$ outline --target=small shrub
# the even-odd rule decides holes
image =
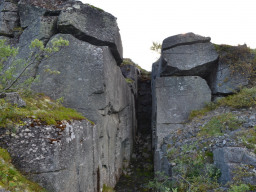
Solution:
[[[227,191],[230,192],[246,192],[250,190],[250,187],[246,184],[242,184],[238,185],[234,185]]]

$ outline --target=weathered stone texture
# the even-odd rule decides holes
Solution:
[[[238,168],[245,165],[247,166],[246,168],[248,173],[250,172],[253,174],[247,178],[242,178],[248,183],[255,184],[256,180],[255,170],[256,166],[256,158],[255,154],[251,153],[244,148],[238,147],[224,147],[222,148],[217,148],[217,149],[213,151],[214,159],[214,164],[220,169],[221,173],[220,181],[225,184],[227,182],[232,180],[232,178],[237,174],[233,171],[237,171]]]
[[[18,10],[17,4],[3,0],[3,1],[0,2],[0,35],[9,36],[13,36],[14,34],[13,29],[18,26],[19,23]]]
[[[46,11],[46,9],[37,6],[37,7],[30,4],[28,4],[25,2],[21,2],[19,5],[19,12],[20,20],[20,24],[22,28],[26,28],[27,27],[38,19],[43,16]]]
[[[204,77],[212,70],[217,63],[216,62],[218,58],[218,55],[213,45],[209,42],[205,43],[197,43],[195,44],[178,46],[171,49],[165,50],[162,53],[163,61],[161,71],[161,76],[179,75],[194,76],[193,75]]]
[[[170,123],[174,124],[179,123],[183,123],[188,120],[189,113],[193,110],[199,109],[203,107],[206,103],[211,101],[211,92],[205,80],[199,77],[195,76],[187,76],[189,77],[183,76],[185,77],[172,77],[156,78],[156,89],[157,111],[157,123],[164,124]]]
[[[55,99],[64,97],[64,105],[76,109],[89,119],[95,122],[95,126],[89,128],[84,124],[66,126],[65,133],[57,143],[47,144],[47,140],[41,143],[44,133],[46,136],[53,137],[47,131],[49,127],[39,126],[42,132],[35,133],[34,127],[30,128],[34,131],[22,132],[23,141],[19,140],[22,136],[13,136],[8,148],[12,149],[11,153],[15,160],[15,165],[30,175],[32,180],[39,182],[50,191],[100,191],[104,184],[114,187],[122,172],[122,168],[128,165],[132,151],[134,137],[137,124],[135,112],[135,96],[137,92],[137,79],[134,79],[134,90],[132,91],[122,74],[120,68],[116,65],[122,62],[122,45],[116,18],[110,14],[88,5],[73,1],[63,2],[59,0],[52,1],[52,7],[47,5],[46,1],[39,0],[35,1],[25,1],[21,0],[18,6],[20,25],[19,42],[15,45],[21,48],[18,58],[28,58],[30,53],[29,44],[36,38],[43,41],[48,47],[54,37],[61,37],[69,41],[69,46],[65,47],[43,62],[39,61],[32,70],[33,75],[40,75],[40,82],[32,86],[35,91],[44,93]],[[45,68],[60,71],[60,75],[46,73]],[[27,150],[26,157],[20,158],[22,154],[17,150],[23,148]],[[50,148],[46,154],[42,151],[45,146],[40,145],[46,145]],[[31,139],[31,144],[24,146],[25,144],[18,147],[19,142],[29,143]],[[130,75],[137,77],[137,71],[133,70]],[[67,141],[70,136],[70,142]],[[44,158],[40,159],[42,154]],[[37,133],[38,137],[34,137]]]
[[[220,57],[218,63],[217,67],[213,70],[211,74],[208,78],[213,94],[230,94],[241,89],[243,87],[249,85],[251,76],[253,73],[253,68],[252,66],[254,62],[254,55],[251,53],[249,48],[245,45],[236,46],[220,45],[215,45],[219,50]]]
[[[209,37],[205,37],[198,35],[197,35],[193,33],[187,33],[185,34],[181,34],[169,37],[163,40],[162,46],[162,50],[170,49],[175,47],[178,46],[192,44],[199,43],[203,43],[210,42],[211,38]]]
[[[59,52],[39,65],[38,73],[40,76],[40,83],[33,88],[39,92],[43,92],[56,99],[63,96],[65,99],[65,105],[76,109],[82,113],[88,118],[96,123],[95,130],[99,136],[96,140],[97,146],[94,152],[99,154],[99,162],[100,186],[106,184],[110,186],[114,186],[121,173],[122,164],[123,160],[130,161],[130,154],[132,150],[133,136],[136,128],[135,107],[134,95],[132,93],[113,57],[108,47],[98,47],[79,40],[68,34],[59,34],[53,37],[62,37],[70,42],[69,46],[64,48]],[[53,75],[43,72],[48,66],[52,70],[60,71],[60,75]]]
[[[37,182],[50,191],[68,192],[73,191],[96,191],[97,181],[96,175],[97,153],[95,153],[96,140],[97,136],[95,132],[96,127],[91,125],[88,121],[84,120],[82,121],[62,122],[57,126],[49,126],[41,125],[39,121],[27,119],[24,126],[16,127],[16,133],[10,134],[5,128],[5,134],[1,133],[1,146],[6,146],[13,159],[13,163],[24,173],[31,179]]]
[[[89,5],[83,5],[77,4],[77,5],[62,11],[59,17],[58,22],[58,28],[61,33],[66,33],[74,35],[77,38],[81,40],[86,41],[92,44],[100,46],[109,46],[110,49],[118,65],[120,65],[123,58],[123,54],[121,38],[119,33],[119,29],[116,22],[116,18],[112,16],[112,15]]]

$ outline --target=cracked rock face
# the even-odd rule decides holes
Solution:
[[[163,60],[161,68],[161,76],[180,75],[192,76],[194,75],[204,77],[212,70],[217,63],[218,55],[214,47],[210,42],[210,38],[203,37],[196,35],[192,33],[187,34],[174,36],[168,38],[163,41],[162,60]]]
[[[245,45],[233,46],[221,45],[217,45],[219,52],[220,57],[218,62],[218,66],[208,78],[210,83],[213,94],[231,94],[241,89],[241,87],[247,86],[250,82],[250,77],[252,74],[252,68],[251,64],[253,61],[254,55],[251,53],[249,48]]]
[[[196,76],[180,77],[172,76],[174,77],[161,77],[156,79],[156,83],[155,87],[156,93],[156,131],[156,139],[157,137],[156,145],[159,147],[162,142],[164,137],[168,134],[169,130],[175,129],[180,126],[188,120],[188,117],[191,111],[202,108],[205,104],[211,101],[211,92],[205,80],[201,78]]]
[[[69,7],[61,12],[58,22],[58,28],[61,33],[66,33],[71,34],[77,38],[81,40],[86,41],[94,45],[103,46],[109,46],[110,49],[118,65],[122,64],[121,63],[123,58],[123,54],[121,38],[119,33],[119,29],[116,22],[116,18],[112,16],[112,15],[101,10],[88,5],[76,4],[72,6],[74,7]]]
[[[92,146],[95,145],[95,136],[93,132],[94,127],[87,121],[59,122],[59,126],[49,126],[43,125],[37,120],[28,119],[23,123],[26,125],[22,126],[16,127],[16,133],[11,133],[5,129],[2,130],[0,138],[1,140],[0,145],[6,147],[11,155],[14,163],[18,168],[30,178],[43,186],[50,191],[61,191],[65,192],[76,191],[95,191],[95,182],[97,182],[95,170],[95,154]]]
[[[255,169],[256,165],[256,158],[255,154],[251,153],[244,148],[240,147],[224,147],[222,148],[218,148],[213,151],[214,159],[214,163],[216,164],[217,168],[219,168],[222,174],[221,173],[220,181],[225,184],[227,182],[231,180],[236,174],[233,172],[239,167],[241,167],[241,164],[246,165],[250,167],[251,166],[250,171],[254,172],[253,176],[243,179],[247,179],[247,182],[254,184],[256,181]]]
[[[14,29],[18,26],[19,22],[18,11],[18,7],[16,3],[9,2],[5,1],[4,1],[0,3],[0,35],[7,36],[11,37],[14,36]]]
[[[198,43],[206,43],[211,41],[210,37],[205,37],[198,35],[193,34],[195,33],[187,33],[185,34],[181,34],[169,37],[163,40],[162,46],[162,50],[165,50],[173,48],[178,46],[185,45],[193,44]]]
[[[0,140],[1,144],[10,148],[16,166],[30,175],[32,180],[37,181],[50,191],[62,192],[101,191],[103,184],[114,187],[122,172],[123,168],[129,164],[136,129],[135,98],[137,91],[137,77],[134,81],[134,91],[130,88],[117,65],[122,62],[122,44],[116,20],[114,16],[92,6],[86,5],[76,1],[46,0],[20,0],[17,8],[19,13],[19,34],[11,38],[4,37],[0,33],[0,39],[6,38],[20,48],[19,59],[27,58],[30,53],[29,43],[36,38],[42,40],[47,47],[54,37],[60,37],[69,41],[69,45],[45,60],[36,62],[31,70],[34,75],[40,75],[40,82],[32,86],[35,91],[49,95],[53,100],[64,96],[64,105],[75,109],[95,123],[94,127],[78,123],[68,126],[69,133],[60,135],[52,127],[40,125],[34,127],[28,126],[20,128],[16,135],[12,135]],[[60,71],[59,75],[48,74],[44,71],[49,68],[56,71]],[[136,77],[138,70],[133,70],[130,75]],[[49,136],[53,139],[50,144],[45,139]],[[0,30],[4,28],[0,24]],[[53,131],[48,133],[48,129]],[[17,150],[23,148],[27,150]]]

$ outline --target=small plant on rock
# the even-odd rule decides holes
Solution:
[[[67,46],[69,43],[68,41],[61,38],[57,39],[51,39],[51,46],[44,46],[43,42],[37,39],[31,42],[30,48],[31,52],[27,59],[17,59],[16,57],[19,52],[19,48],[12,47],[7,44],[5,40],[0,40],[0,94],[6,92],[10,90],[17,90],[21,88],[28,88],[37,78],[36,74],[33,74],[32,66],[36,67],[37,65],[45,59],[51,56],[56,52],[60,51],[63,46]],[[59,73],[56,71],[51,71],[49,68],[48,72],[53,73]]]

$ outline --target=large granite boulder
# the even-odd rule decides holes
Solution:
[[[110,49],[118,65],[120,65],[122,61],[123,55],[122,45],[121,38],[119,33],[119,29],[116,22],[116,18],[110,14],[98,9],[91,6],[77,3],[72,6],[74,7],[69,7],[63,10],[60,15],[58,21],[58,28],[61,33],[71,34],[77,38],[84,41],[88,42],[91,44],[99,46],[108,46]]]
[[[213,70],[210,76],[208,77],[213,94],[230,94],[241,89],[242,87],[246,86],[250,83],[250,79],[253,72],[253,62],[254,56],[246,45],[235,46],[221,45],[214,45],[219,53],[220,57],[219,59],[217,68]]]
[[[168,47],[167,43],[169,42],[171,48],[165,49],[163,47],[162,53],[162,57],[161,76],[179,75],[184,76],[184,75],[189,76],[197,76],[206,77],[213,69],[217,63],[218,55],[214,47],[210,42],[210,39],[196,35],[193,35],[189,34],[180,35],[172,37],[166,38],[168,39],[163,41],[166,43],[164,47]]]
[[[136,128],[135,105],[135,100],[130,88],[125,80],[108,47],[98,47],[77,39],[71,35],[67,34],[58,34],[53,37],[61,37],[64,39],[69,40],[70,44],[40,64],[38,70],[38,75],[40,75],[40,82],[32,88],[38,92],[42,92],[56,99],[64,96],[64,105],[71,107],[76,109],[89,119],[96,123],[95,134],[99,135],[95,140],[96,145],[94,149],[95,153],[99,154],[98,165],[98,174],[100,178],[99,184],[102,188],[103,184],[110,186],[114,186],[121,174],[124,161],[129,162],[133,144],[133,139]],[[55,71],[60,71],[59,75],[48,74],[44,70],[48,68]]]
[[[172,124],[183,123],[188,120],[188,116],[192,110],[196,110],[202,108],[206,103],[211,101],[211,91],[208,86],[205,80],[199,77],[195,76],[188,76],[178,77],[175,76],[171,77],[157,78],[156,81],[157,119],[157,123],[161,124],[165,124],[172,123]]]
[[[163,40],[162,46],[162,50],[165,50],[173,48],[178,46],[185,45],[200,43],[205,43],[210,42],[211,38],[209,37],[205,37],[198,35],[197,35],[193,33],[188,33],[184,34],[180,34],[173,36],[167,38]]]
[[[214,163],[220,170],[221,172],[220,182],[225,183],[232,180],[234,176],[238,175],[239,168],[243,168],[247,171],[247,176],[244,176],[243,180],[247,183],[255,184],[256,180],[255,169],[256,171],[256,158],[255,154],[251,153],[244,148],[238,147],[224,147],[222,148],[218,148],[213,151]],[[244,173],[239,173],[242,174]]]
[[[14,29],[18,26],[19,22],[18,11],[18,7],[16,3],[9,2],[5,0],[4,0],[0,2],[0,35],[9,36],[11,37],[14,36]]]
[[[205,80],[200,77],[196,76],[184,76],[180,77],[176,76],[172,76],[168,77],[157,77],[152,84],[153,93],[152,128],[152,139],[154,151],[154,164],[155,172],[164,172],[169,175],[171,167],[170,164],[167,160],[163,148],[164,138],[168,136],[172,132],[176,130],[184,128],[184,123],[188,121],[189,114],[192,110],[196,110],[201,108],[207,103],[211,101],[211,91],[208,86]],[[160,63],[155,63],[154,67],[157,71],[157,65]]]
[[[0,143],[1,147],[6,147],[11,155],[13,160],[13,164],[17,167],[31,179],[43,186],[49,191],[61,192],[80,191],[97,191],[97,166],[98,156],[93,147],[98,136],[94,133],[95,126],[91,125],[91,123],[85,120],[81,121],[74,121],[68,122],[64,121],[60,122],[58,126],[51,126],[41,125],[39,120],[26,119],[23,126],[18,126],[15,133],[11,133],[5,129],[2,130],[0,137]]]

